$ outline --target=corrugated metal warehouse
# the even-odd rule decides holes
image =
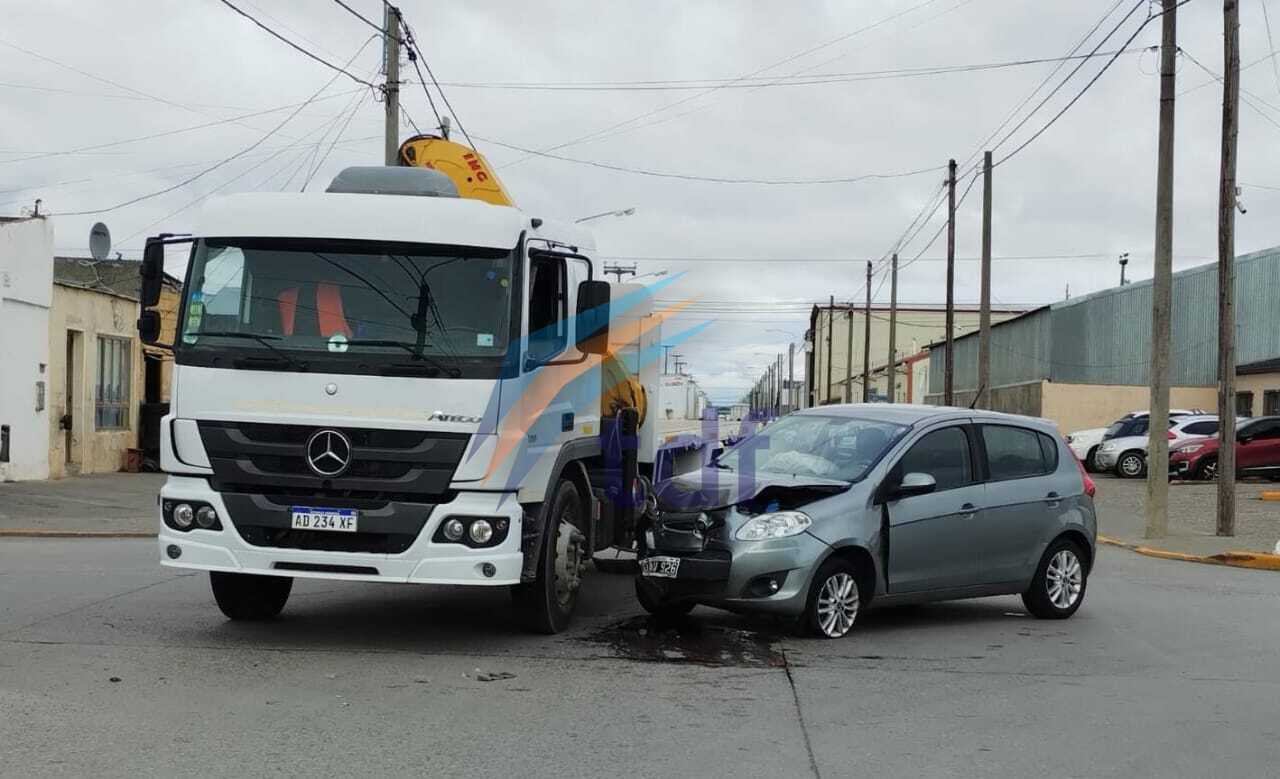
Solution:
[[[1123,413],[1148,406],[1152,283],[1146,280],[1045,306],[992,327],[991,366],[992,404],[996,409],[1041,416],[1056,420],[1065,431],[1105,425]],[[1280,251],[1280,246],[1236,258],[1237,364],[1240,368],[1238,409],[1247,414],[1280,413],[1280,373],[1256,371],[1260,364],[1280,358]],[[1173,276],[1171,363],[1172,404],[1216,409],[1217,355],[1217,268],[1215,263],[1178,272]],[[955,339],[955,403],[967,405],[977,391],[978,336],[973,333]],[[929,403],[942,402],[945,344],[935,344],[930,351]]]

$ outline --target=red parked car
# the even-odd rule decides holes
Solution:
[[[1241,423],[1237,430],[1236,457],[1236,475],[1260,475],[1269,476],[1274,480],[1280,480],[1280,416],[1254,417]],[[1218,437],[1205,437],[1188,441],[1170,452],[1169,460],[1170,476],[1177,478],[1214,479],[1217,473],[1219,442]]]

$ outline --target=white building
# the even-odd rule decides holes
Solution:
[[[17,218],[0,216],[0,481],[47,479],[49,475],[50,418],[49,413],[49,323],[52,292],[53,255],[53,226],[43,217]]]

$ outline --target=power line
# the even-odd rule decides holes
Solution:
[[[346,76],[357,83],[372,89],[377,89],[376,85],[359,77],[342,67],[335,65],[285,37],[257,19],[236,6],[228,0],[219,0],[225,5],[269,34],[305,56],[342,75]]]
[[[1276,108],[1247,90],[1241,89],[1241,101],[1267,122],[1280,129],[1280,123],[1256,105],[1255,101],[1275,110],[1280,110]],[[1222,76],[1206,66],[1184,49],[1179,46],[1179,51],[1204,72],[1219,81],[1223,80]]]
[[[65,212],[57,216],[82,216],[106,213],[162,195],[188,185],[206,175],[256,149],[290,121],[307,105],[314,101],[319,95],[336,81],[338,75],[334,75],[319,89],[277,125],[253,143],[232,155],[171,186],[127,200],[109,207],[75,212]],[[346,64],[348,65],[357,58],[374,38],[369,37]]]
[[[524,91],[578,91],[601,92],[652,91],[686,91],[716,87],[726,89],[748,89],[829,84],[908,78],[969,72],[977,72],[1114,55],[1116,50],[1081,55],[958,65],[825,74],[802,77],[798,76],[784,76],[767,78],[663,80],[649,81],[554,82],[440,82],[446,86],[474,89]],[[1118,53],[1133,53],[1147,50],[1144,48],[1136,48]]]
[[[786,185],[814,185],[854,183],[870,179],[884,179],[908,177],[941,170],[940,166],[900,172],[868,174],[850,177],[815,178],[811,179],[772,179],[717,177],[674,173],[614,165],[597,161],[564,156],[536,150],[478,136],[482,140],[492,145],[541,157],[614,171],[654,177],[725,184]]]
[[[400,17],[400,22],[405,31],[405,38],[411,42],[406,48],[410,62],[413,66],[418,76],[418,82],[422,87],[430,108],[436,119],[437,123],[437,127],[443,127],[443,121],[420,68],[415,45],[412,36],[404,22],[403,17]]]
[[[307,187],[314,176],[321,168],[332,152],[361,106],[362,101],[357,101],[352,107],[346,118],[330,143],[328,148],[305,179],[300,191],[305,192]]]
[[[385,37],[386,33],[383,27],[359,12],[343,0],[334,0],[334,2],[358,19],[379,33],[379,35]]]
[[[1266,0],[1261,0],[1259,3],[1263,12],[1264,22],[1268,44],[1268,48],[1275,52],[1276,47],[1272,35],[1272,31],[1270,23]],[[1280,63],[1276,59],[1272,58],[1272,64],[1278,92],[1280,92]]]
[[[430,67],[429,63],[423,54],[412,29],[397,10],[397,15],[404,29],[407,43],[409,47],[417,55],[417,59],[421,59],[422,64],[446,108],[454,120],[463,136],[474,150],[476,147],[471,137],[465,128],[457,112],[453,108]],[[417,69],[417,61],[414,60],[415,70]]]

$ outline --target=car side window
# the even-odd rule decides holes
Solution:
[[[1058,452],[1058,446],[1055,440],[1051,437],[1042,433],[1037,433],[1039,440],[1046,474],[1057,470],[1059,461]]]
[[[1183,432],[1188,435],[1212,435],[1216,433],[1218,429],[1218,423],[1215,421],[1203,421],[1186,425],[1183,429]]]
[[[1022,478],[1039,475],[1049,472],[1038,433],[1024,428],[1002,425],[982,425],[981,430],[986,450],[991,481]]]
[[[1256,439],[1269,439],[1280,438],[1280,422],[1275,421],[1258,423],[1249,432],[1250,436]]]
[[[925,473],[935,478],[937,491],[952,489],[973,483],[973,469],[968,437],[962,427],[947,427],[927,434],[911,447],[895,467],[899,477],[909,473]]]

